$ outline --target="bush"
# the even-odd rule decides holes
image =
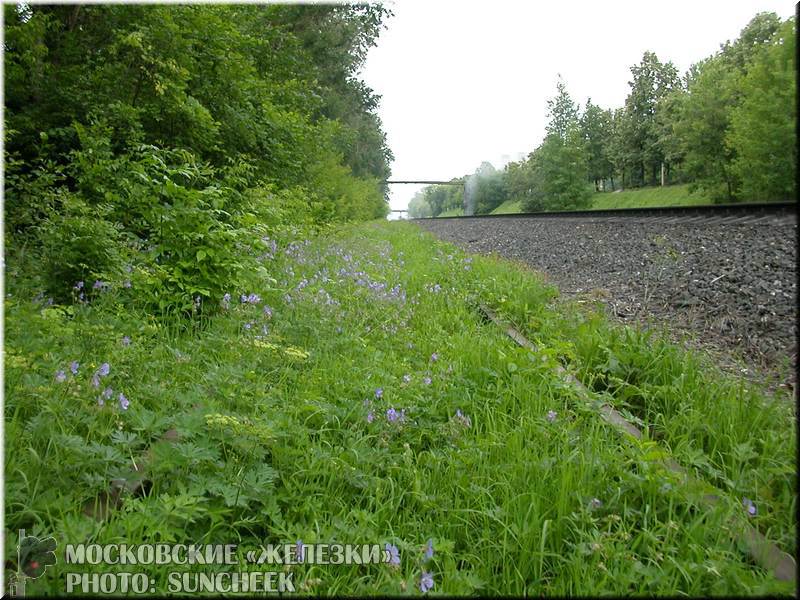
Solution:
[[[91,207],[76,195],[65,193],[60,212],[53,211],[50,215],[38,228],[38,235],[41,246],[43,268],[47,288],[54,298],[61,301],[66,301],[73,297],[74,286],[81,281],[86,282],[85,292],[90,294],[91,285],[97,280],[106,281],[121,271],[122,263],[121,247],[122,241],[119,228],[106,219],[110,208],[106,206]]]

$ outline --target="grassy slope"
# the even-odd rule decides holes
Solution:
[[[759,510],[751,523],[794,554],[795,440],[791,402],[770,402],[673,347],[629,330],[615,329],[596,314],[557,302],[557,293],[529,271],[500,260],[470,257],[403,222],[354,226],[288,251],[267,265],[277,281],[259,288],[260,305],[238,304],[191,334],[118,309],[112,290],[93,307],[49,308],[31,300],[37,291],[10,263],[6,304],[6,530],[55,535],[61,552],[65,543],[165,541],[238,544],[321,542],[393,543],[400,549],[401,566],[291,566],[296,587],[306,580],[317,593],[359,594],[416,591],[422,571],[431,572],[437,592],[449,594],[743,594],[793,591],[751,564],[723,529],[726,516],[743,514],[741,496],[753,499]],[[552,368],[563,361],[589,385],[652,427],[660,445],[700,476],[724,489],[730,501],[712,510],[701,507],[645,460],[652,447],[625,442],[553,378]],[[105,489],[110,478],[130,477],[132,458],[141,456],[152,448],[149,494],[129,498],[102,524],[82,514],[81,507]],[[518,347],[473,309],[480,300],[518,324],[542,349],[537,355]],[[99,407],[90,376],[102,361],[112,370],[102,383],[126,394],[131,407],[121,411],[114,398]],[[63,590],[63,566],[28,584],[29,595]],[[163,587],[169,567],[138,565]],[[172,427],[182,435],[177,445],[156,441]],[[422,548],[432,538],[434,557],[426,561]],[[67,382],[53,380],[57,369],[68,370]],[[109,567],[72,567],[68,570],[101,572]],[[73,359],[82,364],[74,377],[66,367]],[[405,411],[403,420],[390,421],[391,409]],[[202,571],[239,569],[205,566]]]
[[[442,217],[455,216],[459,216],[463,215],[463,208],[458,207],[444,211],[439,215],[438,216]]]
[[[688,184],[674,185],[663,187],[649,187],[625,190],[620,192],[595,192],[592,197],[592,209],[621,208],[638,208],[668,206],[677,206],[711,204],[710,200],[698,192],[690,194],[688,190]]]
[[[626,190],[614,193],[608,192],[595,192],[591,198],[591,209],[632,208],[694,205],[711,204],[710,200],[698,192],[689,195],[688,184],[662,187],[650,187]],[[495,209],[491,214],[500,214],[517,213],[522,211],[521,202],[508,200]]]

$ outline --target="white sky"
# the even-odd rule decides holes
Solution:
[[[784,0],[673,0],[666,2],[623,0],[585,1],[567,0],[398,0],[387,3],[395,13],[370,54],[362,71],[363,80],[382,98],[379,113],[395,158],[391,179],[448,179],[472,172],[486,159],[497,168],[528,153],[541,142],[546,122],[546,100],[554,95],[558,72],[562,75],[573,99],[583,107],[588,97],[604,108],[621,107],[629,89],[630,67],[640,61],[645,50],[654,51],[662,62],[672,61],[682,75],[691,64],[715,52],[724,41],[738,37],[740,31],[758,12],[773,11],[783,19],[795,14],[794,4]],[[391,208],[404,210],[413,194],[424,186],[392,185]]]

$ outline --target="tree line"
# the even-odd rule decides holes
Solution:
[[[241,255],[256,252],[254,230],[273,235],[277,227],[383,217],[388,213],[386,181],[392,159],[377,111],[379,97],[356,76],[391,11],[376,4],[304,5],[7,5],[5,10],[5,227],[7,248],[24,247],[35,254],[51,295],[67,302],[76,282],[124,278],[123,265],[141,263],[139,294],[160,309],[190,309],[197,300],[218,298],[236,286],[237,277],[247,270]]]
[[[589,206],[592,192],[688,182],[690,191],[700,190],[715,202],[794,200],[796,193],[796,26],[794,17],[783,21],[774,13],[760,13],[742,30],[737,40],[725,42],[715,54],[692,65],[682,77],[671,62],[663,62],[652,52],[645,52],[640,63],[631,67],[630,90],[622,108],[604,109],[588,100],[582,109],[571,97],[559,76],[555,97],[548,101],[548,122],[543,142],[523,160],[510,163],[500,172],[485,162],[475,173],[458,181],[477,180],[472,194],[466,186],[468,201],[474,202],[476,214],[488,213],[507,200],[519,201],[524,211],[575,209]],[[464,189],[441,189],[432,185],[416,195],[409,205],[410,216],[434,216],[463,205]]]

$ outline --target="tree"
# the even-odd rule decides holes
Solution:
[[[526,211],[557,210],[577,209],[588,205],[590,196],[587,180],[588,168],[584,141],[582,137],[578,117],[578,109],[567,92],[565,84],[559,78],[556,97],[548,101],[549,122],[546,128],[547,134],[544,141],[529,157],[530,171],[526,178],[530,185],[530,191],[524,201],[523,206]]]
[[[659,138],[656,125],[656,111],[659,101],[678,85],[679,81],[677,71],[671,62],[661,63],[655,54],[649,51],[644,53],[642,60],[639,64],[630,68],[633,78],[629,83],[631,90],[625,102],[625,109],[628,118],[622,130],[623,139],[628,147],[633,163],[639,168],[632,173],[637,177],[633,180],[637,185],[654,184],[657,180],[657,175],[665,158],[664,150],[659,143]]]
[[[732,172],[741,183],[741,196],[749,200],[791,200],[796,198],[796,168],[797,158],[796,129],[797,109],[795,100],[796,82],[795,50],[796,46],[796,26],[793,18],[781,25],[769,42],[762,44],[747,65],[746,74],[739,79],[739,87],[742,97],[740,104],[731,110],[731,124],[726,140],[726,146],[734,157],[731,168]]]
[[[589,180],[594,183],[596,192],[600,189],[600,183],[613,176],[613,165],[609,155],[609,146],[611,135],[611,127],[612,113],[593,104],[588,98],[584,112],[580,119],[580,127],[585,146]]]
[[[734,169],[740,147],[749,146],[740,135],[747,128],[743,123],[748,119],[740,118],[739,142],[733,142],[731,135],[732,118],[737,106],[743,102],[744,92],[742,85],[754,58],[780,27],[780,19],[773,13],[760,13],[753,18],[733,42],[727,41],[716,54],[692,66],[686,78],[687,94],[676,104],[677,114],[673,129],[678,138],[687,173],[692,181],[691,188],[701,188],[716,202],[734,202],[741,198],[740,190],[743,175],[748,171],[740,160]],[[765,78],[762,70],[761,82],[767,85],[777,84],[775,79]],[[785,110],[780,118],[789,119],[791,114]],[[779,93],[771,98],[780,104]]]

